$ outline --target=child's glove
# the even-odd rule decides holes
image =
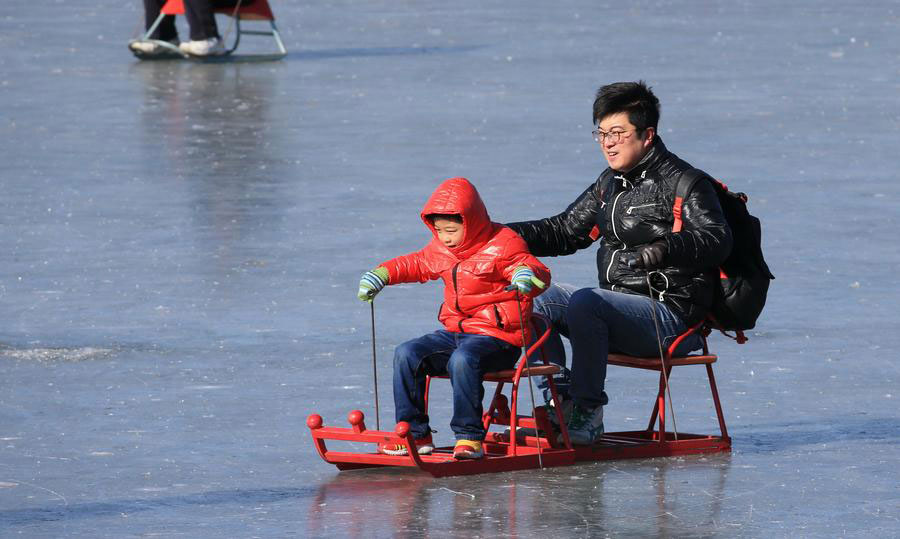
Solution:
[[[528,295],[532,290],[533,286],[537,286],[539,289],[543,289],[546,284],[536,277],[534,275],[531,269],[526,266],[521,266],[516,268],[511,279],[511,284],[517,288],[522,295]]]
[[[358,298],[363,301],[371,302],[378,293],[388,284],[389,276],[388,270],[382,266],[371,271],[367,271],[362,277],[359,284]]]

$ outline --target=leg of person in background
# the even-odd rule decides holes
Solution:
[[[149,38],[178,43],[178,35],[175,23],[175,15],[166,15]],[[149,30],[151,26],[155,23],[166,0],[144,0],[145,20],[145,29]]]
[[[175,24],[175,16],[166,15],[148,38],[163,41],[167,41],[177,46],[179,42],[177,31]],[[159,17],[161,9],[166,0],[143,0],[145,16],[145,30],[149,30],[156,22]],[[133,41],[130,46],[133,50],[141,52],[145,54],[157,54],[163,52],[169,52],[158,44],[142,41]]]
[[[183,52],[197,56],[220,55],[225,52],[224,45],[219,35],[212,4],[212,0],[184,0],[185,13],[190,29],[190,41],[182,43],[180,47]]]

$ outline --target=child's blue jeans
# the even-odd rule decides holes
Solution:
[[[482,383],[483,373],[512,368],[519,357],[520,349],[500,339],[489,336],[439,331],[405,342],[396,348],[394,357],[393,386],[396,421],[408,421],[413,438],[422,438],[430,433],[429,418],[425,411],[425,375],[449,375],[452,386],[453,408],[451,427],[457,440],[462,439],[482,441],[486,434],[482,421],[484,389]]]

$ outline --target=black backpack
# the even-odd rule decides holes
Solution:
[[[770,282],[774,278],[763,257],[761,246],[761,228],[759,219],[749,213],[746,205],[748,198],[744,193],[730,192],[726,185],[713,178],[701,170],[693,168],[684,172],[676,185],[673,212],[675,219],[674,233],[681,229],[681,204],[698,180],[708,178],[714,187],[724,214],[733,235],[733,248],[727,259],[720,265],[720,286],[716,287],[710,318],[717,329],[737,331],[739,343],[745,341],[742,331],[752,329],[764,307]]]

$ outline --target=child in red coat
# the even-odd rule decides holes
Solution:
[[[453,416],[450,424],[456,438],[454,457],[461,459],[482,458],[482,442],[486,434],[482,423],[483,373],[514,367],[523,343],[523,327],[527,336],[533,297],[538,295],[550,280],[550,271],[528,251],[525,242],[512,230],[491,220],[475,187],[466,178],[451,178],[440,185],[425,204],[420,216],[433,234],[431,242],[419,251],[388,260],[362,276],[358,297],[369,302],[385,285],[442,279],[446,287],[438,318],[445,328],[403,343],[395,350],[393,386],[396,421],[408,421],[419,454],[429,454],[434,448],[424,403],[425,375],[450,375],[453,395]],[[378,448],[380,452],[392,455],[406,455],[405,446],[383,442]],[[521,295],[521,313],[516,293]],[[504,290],[510,284],[518,290]]]

